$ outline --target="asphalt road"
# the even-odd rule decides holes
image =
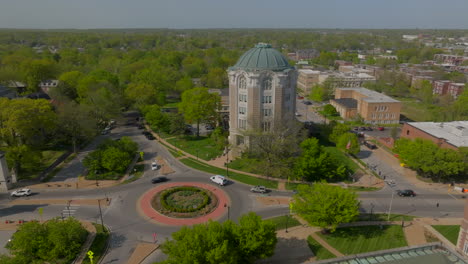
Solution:
[[[153,242],[153,233],[157,233],[158,241],[166,239],[181,227],[159,225],[151,222],[137,212],[137,202],[141,195],[153,187],[150,180],[158,173],[150,170],[148,162],[143,176],[137,181],[127,184],[104,189],[55,191],[51,190],[41,190],[30,199],[80,199],[103,198],[108,197],[112,199],[111,205],[103,208],[103,221],[112,231],[110,249],[102,263],[124,263],[128,260],[138,242]],[[419,196],[412,198],[395,196],[391,198],[393,189],[387,186],[382,191],[360,193],[363,212],[388,212],[391,202],[392,206],[392,213],[402,213],[420,216],[449,217],[461,216],[463,212],[463,200],[446,195],[418,189],[407,182],[396,173],[369,153],[364,152],[362,157],[364,161],[376,166],[380,170],[397,182],[395,188],[412,188]],[[148,141],[135,126],[119,126],[112,131],[109,137],[116,138],[123,136],[129,136],[139,144],[141,150],[145,152],[145,160],[150,161],[158,155],[164,157],[175,172],[167,176],[172,182],[183,182],[187,181],[209,183],[209,174],[188,168],[170,155],[167,150],[155,141]],[[100,221],[99,212],[97,206],[81,206],[68,210],[67,206],[47,205],[15,206],[5,205],[9,200],[4,194],[0,199],[0,217],[8,216],[26,219],[38,218],[37,208],[44,207],[44,219],[65,215],[69,212],[77,218],[99,223]],[[257,204],[253,196],[259,195],[249,192],[250,186],[241,183],[233,182],[222,189],[230,196],[231,203],[229,215],[231,220],[236,220],[243,214],[250,211],[256,212],[264,218],[287,214],[288,206],[280,206],[264,207]],[[274,191],[268,194],[274,196],[290,196],[292,192],[282,192]],[[162,254],[156,253],[150,257],[148,261],[157,261],[163,258]],[[227,220],[227,209],[225,214],[219,221]],[[76,174],[80,169],[76,165]],[[441,206],[436,207],[437,201]],[[102,140],[101,136],[96,140]],[[67,179],[73,179],[71,175]]]

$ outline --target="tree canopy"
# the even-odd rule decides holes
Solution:
[[[252,212],[242,216],[239,220],[239,224],[229,221],[222,223],[210,221],[205,224],[201,224],[190,227],[184,227],[180,230],[172,234],[172,240],[166,240],[161,246],[163,252],[168,255],[168,260],[159,263],[175,264],[208,263],[253,263],[257,260],[268,257],[273,255],[275,247],[277,241],[275,227],[273,223],[267,221],[263,221],[259,216]]]
[[[292,204],[293,212],[299,215],[311,225],[320,227],[326,229],[330,229],[333,233],[339,224],[351,222],[359,215],[359,202],[357,198],[357,194],[351,191],[344,189],[339,186],[335,186],[321,183],[310,185],[299,185],[297,189],[297,194],[294,195]]]

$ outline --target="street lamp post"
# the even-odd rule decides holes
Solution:
[[[286,220],[286,228],[285,232],[288,233],[288,228],[289,214],[285,216],[287,217]]]
[[[390,204],[389,208],[387,221],[391,220],[390,219],[391,210],[394,196],[394,192],[392,188],[392,195]]]
[[[228,214],[228,220],[230,220],[230,206],[228,206],[225,202],[224,207],[226,208],[227,206]]]
[[[100,199],[98,199],[98,204],[100,216],[101,223],[103,230],[106,230],[104,227],[102,212],[100,203]]]

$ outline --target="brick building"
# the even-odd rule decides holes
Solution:
[[[430,140],[442,148],[447,148],[456,150],[460,147],[468,147],[468,121],[455,121],[451,122],[442,123],[430,122],[413,122],[405,123],[402,128],[400,137],[412,139],[420,138]]]
[[[466,83],[450,83],[448,87],[448,93],[453,96],[452,97],[456,99],[460,94],[464,91]]]
[[[443,95],[447,94],[449,85],[451,82],[448,80],[437,80],[433,82],[433,94]]]
[[[374,124],[398,124],[401,110],[401,102],[383,94],[364,88],[335,88],[335,99],[331,100],[330,104],[334,106],[342,118],[347,119],[355,118],[358,114],[362,117],[365,123]]]

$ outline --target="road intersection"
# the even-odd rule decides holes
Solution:
[[[185,182],[190,182],[213,185],[209,180],[210,174],[189,168],[184,165],[175,158],[161,145],[156,141],[147,140],[135,126],[118,126],[109,136],[114,139],[124,136],[129,136],[139,144],[140,150],[145,152],[144,158],[147,163],[142,177],[134,182],[106,188],[59,190],[46,189],[39,190],[31,197],[17,199],[30,200],[58,199],[67,200],[94,199],[110,199],[110,206],[103,206],[102,211],[104,224],[110,228],[112,232],[110,247],[108,252],[101,263],[125,263],[139,242],[153,242],[153,233],[156,233],[159,241],[169,238],[172,233],[180,229],[180,227],[160,224],[156,224],[138,211],[138,202],[143,194],[156,186],[151,184],[151,179],[159,173],[150,169],[150,162],[157,157],[163,158],[175,172],[167,176],[170,183]],[[392,213],[434,217],[462,217],[464,201],[461,195],[453,196],[431,190],[422,189],[408,181],[396,171],[377,159],[376,156],[363,150],[362,157],[363,161],[376,166],[381,171],[397,182],[394,188],[387,186],[381,190],[373,192],[361,192],[359,196],[362,202],[361,211],[369,213],[384,213],[388,211],[392,202]],[[100,215],[97,206],[89,205],[84,205],[68,207],[64,204],[11,205],[9,198],[3,195],[0,201],[0,220],[11,219],[38,219],[38,207],[44,208],[44,219],[72,215],[76,218],[100,223]],[[243,214],[253,210],[264,218],[287,214],[289,209],[287,205],[267,206],[261,206],[255,201],[255,197],[261,195],[250,193],[250,186],[232,181],[231,184],[221,188],[230,199],[229,215],[231,220],[236,220]],[[66,178],[61,174],[57,175],[60,179],[70,182],[76,181],[82,169],[79,155],[74,162],[75,171],[66,170]],[[395,188],[411,188],[419,195],[415,197],[391,197]],[[273,196],[292,196],[292,192],[274,190],[267,195]],[[224,222],[227,218],[227,208],[222,208],[224,210],[218,220]],[[158,252],[149,257],[153,261],[162,258]],[[97,140],[103,140],[101,135]],[[436,207],[437,202],[440,206]]]

